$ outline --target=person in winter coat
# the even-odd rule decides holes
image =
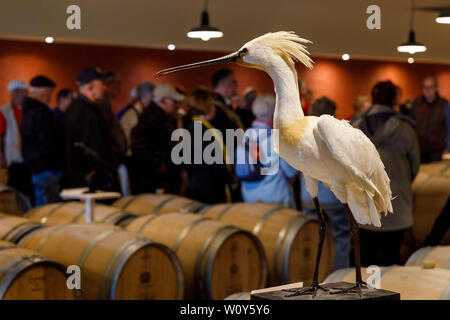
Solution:
[[[62,125],[48,105],[50,101],[55,84],[52,80],[44,76],[37,76],[30,81],[29,96],[24,98],[23,107],[23,113],[21,130],[22,142],[22,151],[25,165],[31,170],[31,179],[35,194],[35,204],[40,205],[60,201],[59,193],[62,191],[62,179],[64,175],[65,159],[64,133]]]
[[[361,226],[360,232],[361,250],[361,263],[366,266],[371,264],[382,265],[400,264],[400,248],[404,235],[405,230],[413,225],[413,195],[411,185],[418,171],[420,163],[420,153],[418,139],[409,118],[400,114],[393,109],[396,96],[396,88],[391,81],[377,83],[372,90],[372,99],[373,105],[365,112],[354,119],[352,125],[362,130],[374,144],[378,151],[390,180],[393,199],[393,213],[382,217],[381,221],[382,227]]]
[[[204,155],[205,149],[212,143],[218,144],[217,147],[224,153],[224,138],[219,134],[219,130],[212,126],[211,121],[214,117],[215,113],[214,100],[214,94],[206,89],[198,88],[192,92],[187,101],[187,105],[188,111],[191,116],[191,120],[186,123],[185,127],[189,134],[190,138],[182,141],[185,142],[190,142],[191,156],[190,163],[186,165],[189,183],[188,190],[188,197],[206,203],[217,203],[230,202],[230,185],[233,181],[230,163],[227,165],[224,158],[222,163],[206,163],[205,159],[202,159],[201,163],[194,163],[195,157],[195,151]],[[196,151],[194,147],[197,142],[201,140],[203,135],[198,136],[199,132],[203,133],[210,129],[215,130],[214,142],[202,142],[202,148]]]

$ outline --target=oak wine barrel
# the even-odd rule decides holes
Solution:
[[[23,237],[29,233],[34,231],[44,226],[40,225],[42,224],[35,223],[27,219],[17,216],[5,214],[0,213],[0,240],[8,241],[14,243],[19,242]]]
[[[144,215],[156,213],[162,213],[185,212],[194,213],[200,210],[205,205],[202,203],[194,200],[179,196],[170,194],[140,194],[140,195],[124,197],[119,199],[113,203],[113,206],[137,215]]]
[[[6,213],[12,215],[21,216],[32,207],[28,199],[19,191],[13,188],[6,186],[0,186],[0,212]]]
[[[25,217],[35,222],[51,226],[56,225],[72,223],[86,223],[85,214],[85,204],[82,202],[73,201],[71,202],[64,202],[45,205],[34,208],[26,213]],[[94,213],[93,220],[96,222],[106,223],[114,225],[117,225],[128,219],[135,217],[135,215],[129,213],[111,206],[96,203],[94,207]]]
[[[139,217],[126,226],[126,230],[138,233],[151,238],[166,245],[174,250],[180,259],[184,270],[186,282],[186,298],[191,299],[195,298],[208,299],[223,299],[233,292],[246,291],[263,287],[265,283],[267,274],[267,267],[263,249],[258,239],[251,234],[235,227],[194,214],[167,213],[169,214],[156,214]]]
[[[382,267],[381,269],[380,288],[400,293],[401,300],[450,300],[450,270],[436,268],[432,269],[425,269],[415,266],[396,266]],[[353,283],[355,282],[355,275],[354,268],[347,268],[338,270],[334,272],[326,278],[325,282],[327,283],[343,281]],[[366,268],[361,269],[363,281],[366,281],[373,273],[366,273]]]
[[[433,228],[435,222],[445,207],[450,195],[450,178],[427,173],[423,169],[423,165],[422,165],[418,174],[413,182],[412,187],[414,195],[413,214],[414,219],[413,232],[414,237],[418,244],[418,245],[422,245]]]
[[[436,268],[450,269],[450,246],[437,246],[433,247],[431,246],[429,247],[425,247],[418,250],[411,255],[404,265],[409,266],[422,266],[423,263],[427,261],[433,264]]]
[[[6,241],[0,241],[0,299],[11,300],[71,300],[75,297],[74,292],[67,288],[67,280],[64,267],[53,261],[30,250],[18,247]]]
[[[183,295],[183,275],[181,265],[174,253],[164,245],[154,242],[146,238],[139,237],[118,227],[106,224],[64,224],[40,229],[28,235],[19,242],[20,246],[34,250],[66,266],[77,265],[81,271],[81,292],[84,299],[181,299]]]
[[[273,204],[261,203],[237,203],[233,204],[222,204],[205,207],[200,214],[243,229],[251,232],[261,240],[269,265],[269,284],[276,285],[303,281],[305,286],[310,284],[312,280],[317,248],[319,240],[319,224],[317,219],[294,210],[284,208]],[[319,274],[319,280],[323,280],[333,270],[334,260],[334,246],[331,234],[328,229],[322,253]]]

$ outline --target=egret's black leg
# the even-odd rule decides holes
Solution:
[[[355,265],[356,285],[349,288],[343,289],[338,290],[330,293],[334,294],[349,292],[357,292],[361,297],[361,289],[366,283],[362,281],[361,272],[360,253],[360,249],[359,230],[358,225],[355,220],[350,208],[349,208],[348,204],[344,204],[345,209],[349,220],[351,225],[351,233],[353,245]]]
[[[319,243],[316,258],[313,279],[311,286],[306,288],[293,289],[283,290],[292,293],[285,297],[288,297],[300,295],[304,295],[312,293],[314,298],[318,289],[322,289],[324,292],[329,290],[320,286],[318,280],[320,260],[322,252],[325,237],[326,233],[326,225],[325,218],[321,209],[320,204],[317,197],[313,198],[317,214],[319,218]]]

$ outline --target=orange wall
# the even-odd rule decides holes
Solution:
[[[155,82],[168,81],[182,86],[190,91],[198,84],[210,85],[210,76],[217,67],[189,70],[154,80],[155,71],[168,67],[216,57],[224,53],[175,50],[175,51],[90,45],[54,44],[0,40],[0,106],[9,100],[6,86],[11,79],[18,78],[28,81],[36,74],[45,74],[57,83],[57,90],[63,87],[76,88],[75,82],[78,72],[85,66],[100,66],[103,70],[111,69],[116,71],[122,80],[123,88],[121,95],[113,103],[116,110],[127,104],[130,89],[141,81],[149,80]],[[311,71],[298,65],[300,79],[304,79],[313,91],[315,98],[326,95],[338,103],[338,118],[346,117],[352,114],[352,102],[358,94],[370,94],[370,89],[377,81],[390,79],[403,88],[403,98],[420,96],[420,80],[427,75],[436,75],[440,83],[440,95],[450,99],[450,65],[424,64],[417,63],[410,65],[406,63],[357,60],[344,61],[324,58],[315,58],[315,68]],[[250,84],[264,93],[273,93],[273,85],[270,78],[265,73],[230,64],[228,66],[236,72],[240,93]]]

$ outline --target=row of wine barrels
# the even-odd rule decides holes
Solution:
[[[433,247],[425,247],[418,250],[411,255],[405,264],[407,266],[422,266],[423,263],[426,262],[433,264],[437,268],[450,269],[450,246],[439,246]]]
[[[28,199],[22,193],[15,189],[7,186],[0,186],[0,212],[6,213],[12,215],[16,215],[21,216],[31,208],[31,205]]]
[[[435,222],[445,207],[450,195],[450,180],[448,176],[442,176],[446,171],[433,172],[431,175],[429,168],[422,165],[417,176],[413,182],[412,187],[414,195],[413,214],[414,219],[413,234],[415,239],[419,245],[423,244],[426,238],[430,233],[433,228]]]
[[[0,299],[11,300],[71,300],[75,297],[74,292],[67,287],[67,280],[64,267],[53,261],[30,250],[18,247],[6,241],[0,241]]]
[[[19,242],[20,246],[33,250],[54,260],[66,266],[75,265],[81,269],[81,292],[83,299],[181,299],[183,295],[183,272],[180,262],[173,252],[165,246],[108,224],[65,224],[39,229],[29,234]]]
[[[264,251],[258,239],[251,234],[232,226],[197,215],[191,214],[170,213],[148,215],[136,219],[126,226],[126,230],[134,232],[153,239],[166,245],[174,250],[181,261],[185,275],[186,291],[185,298],[190,299],[196,298],[205,299],[223,299],[233,292],[246,291],[264,287],[267,275],[267,266]]]
[[[73,202],[66,202],[50,204],[37,207],[27,212],[24,216],[29,220],[51,226],[56,225],[72,223],[86,223],[85,214],[85,204],[82,202],[71,201]],[[94,209],[93,220],[96,222],[106,223],[114,225],[117,225],[128,219],[135,217],[136,216],[117,208],[100,204],[95,204]]]
[[[113,206],[137,215],[144,215],[156,213],[162,213],[185,212],[194,213],[200,210],[204,205],[203,203],[187,198],[170,194],[140,194],[140,195],[124,197],[119,199],[113,203]]]
[[[294,210],[284,208],[273,204],[259,203],[237,203],[233,204],[222,204],[205,207],[200,213],[206,217],[218,220],[226,224],[232,225],[251,232],[261,240],[268,261],[269,273],[269,284],[274,285],[303,281],[305,285],[309,285],[312,281],[314,267],[319,238],[319,224],[317,219]],[[333,270],[334,260],[334,244],[328,228],[320,263],[319,280],[323,280]]]
[[[380,288],[400,293],[401,300],[450,300],[450,270],[436,268],[434,269],[425,269],[415,266],[392,266],[381,268]],[[334,272],[326,278],[325,282],[328,283],[343,281],[353,283],[355,282],[355,275],[354,268],[347,268],[338,270]],[[367,278],[374,273],[366,273],[366,268],[361,269],[363,281],[367,281]]]
[[[21,217],[4,214],[0,213],[0,240],[2,240],[11,242],[16,243],[21,240],[24,236],[33,231],[44,226],[40,225],[42,224],[35,223],[27,219]]]

